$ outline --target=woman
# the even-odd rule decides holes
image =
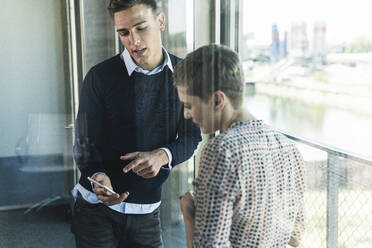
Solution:
[[[206,144],[202,152],[198,176],[194,182],[195,197],[189,192],[180,197],[182,213],[184,217],[188,247],[284,247],[289,244],[295,247],[299,245],[300,236],[304,228],[303,207],[304,177],[303,161],[295,145],[283,135],[275,131],[242,108],[244,93],[244,76],[238,55],[227,47],[216,45],[209,45],[200,48],[190,54],[174,68],[174,81],[180,99],[184,104],[184,118],[190,118],[200,127],[202,132],[206,134],[221,133]]]

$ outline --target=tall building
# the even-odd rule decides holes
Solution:
[[[285,58],[288,56],[288,32],[285,32],[284,34],[284,38],[282,44],[282,57]]]
[[[327,50],[326,43],[326,26],[325,22],[316,22],[314,23],[313,32],[313,46],[312,53],[314,57],[324,57],[326,54],[326,48]]]
[[[279,61],[280,57],[280,46],[279,33],[278,28],[276,24],[273,24],[272,27],[272,40],[270,52],[270,58],[272,62],[276,62]]]

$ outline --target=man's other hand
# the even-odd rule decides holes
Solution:
[[[117,194],[113,194],[105,189],[101,187],[96,184],[94,184],[94,189],[93,187],[94,192],[99,200],[100,200],[107,206],[118,204],[122,202],[129,196],[129,192],[122,193],[121,195]],[[95,180],[111,189],[113,189],[112,187],[110,178],[107,175],[103,174],[98,174],[92,177]]]
[[[146,178],[151,178],[157,176],[161,167],[168,164],[169,160],[167,155],[165,151],[161,149],[157,149],[150,152],[137,152],[129,153],[125,155],[120,157],[121,160],[133,160],[122,169],[125,174],[131,170],[139,176]]]

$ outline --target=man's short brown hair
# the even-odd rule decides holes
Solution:
[[[149,6],[156,15],[158,8],[156,0],[110,0],[109,6],[108,7],[109,12],[110,10],[111,15],[114,15],[114,13],[131,8],[135,6],[136,5],[143,4]]]
[[[243,103],[244,91],[244,75],[239,57],[237,53],[223,45],[211,44],[199,48],[186,56],[186,58],[175,66],[173,77],[175,86],[181,86],[186,87],[186,92],[188,95],[200,97],[203,102],[208,101],[214,92],[220,90],[228,97],[235,109],[239,109]]]

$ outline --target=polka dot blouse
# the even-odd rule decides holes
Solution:
[[[198,177],[194,180],[195,200],[195,225],[193,247],[286,247],[291,237],[299,240],[304,229],[303,204],[304,182],[304,166],[302,158],[294,143],[284,136],[259,120],[234,123],[230,128],[207,143],[202,152]]]

